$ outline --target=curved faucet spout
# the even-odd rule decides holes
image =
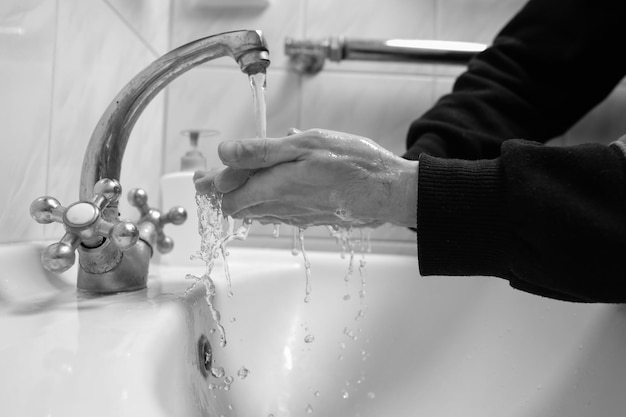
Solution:
[[[132,79],[118,94],[103,114],[92,135],[84,158],[81,176],[80,200],[87,200],[92,196],[94,184],[102,178],[119,179],[123,155],[131,132],[141,113],[158,92],[176,78],[187,71],[205,62],[224,56],[230,56],[238,62],[242,71],[249,75],[265,71],[270,62],[268,49],[260,31],[234,31],[203,38],[180,47],[159,58]]]

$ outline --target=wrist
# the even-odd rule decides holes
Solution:
[[[393,179],[393,189],[388,208],[389,222],[399,226],[410,227],[416,227],[417,221],[417,195],[418,175],[419,161],[402,159],[398,171]]]

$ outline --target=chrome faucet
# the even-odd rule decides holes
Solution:
[[[53,197],[40,197],[31,204],[31,216],[40,223],[61,222],[67,231],[60,241],[49,246],[42,254],[42,262],[45,268],[54,272],[64,272],[74,264],[76,248],[80,258],[77,282],[78,289],[98,293],[109,293],[138,290],[146,286],[150,259],[155,246],[164,254],[172,249],[173,243],[163,232],[163,226],[168,223],[181,224],[187,218],[184,209],[176,207],[165,214],[148,206],[146,193],[139,189],[132,189],[128,197],[131,204],[139,209],[141,217],[136,225],[128,221],[119,220],[118,203],[121,192],[119,181],[123,155],[133,127],[147,105],[163,88],[179,76],[198,65],[223,56],[230,56],[238,62],[242,72],[250,75],[265,71],[270,62],[268,48],[260,31],[234,31],[199,39],[176,49],[159,58],[138,74],[122,89],[107,108],[93,132],[84,157],[78,202],[65,208]]]
[[[341,37],[330,37],[325,39],[311,40],[297,40],[290,38],[286,38],[284,47],[286,55],[290,57],[291,66],[298,72],[308,74],[314,74],[322,70],[326,60],[333,62],[339,62],[345,60],[413,62],[447,64],[466,64],[474,56],[485,49],[487,45],[476,43],[433,40],[419,40],[391,39],[387,40],[349,39]]]

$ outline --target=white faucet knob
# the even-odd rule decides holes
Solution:
[[[98,219],[100,212],[94,204],[87,202],[78,202],[71,205],[65,210],[64,217],[65,223],[71,227],[78,228],[86,227],[94,223]]]

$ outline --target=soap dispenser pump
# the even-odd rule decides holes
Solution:
[[[203,130],[193,129],[181,131],[182,135],[189,139],[191,147],[180,159],[180,171],[167,174],[161,178],[161,207],[168,207],[176,205],[184,207],[188,214],[187,221],[180,226],[172,229],[168,232],[174,242],[174,247],[167,257],[161,258],[161,263],[175,265],[182,265],[189,264],[192,255],[200,250],[200,237],[198,231],[198,224],[197,205],[195,199],[196,192],[193,180],[194,172],[198,170],[206,170],[206,159],[198,149],[198,141],[200,137],[216,136],[220,133],[216,130]]]
[[[198,140],[202,132],[206,136],[210,132],[215,132],[212,131],[186,130],[180,133],[187,136],[188,136],[190,141],[191,149],[181,158],[180,171],[189,171],[206,170],[206,160],[202,154],[198,149]]]

